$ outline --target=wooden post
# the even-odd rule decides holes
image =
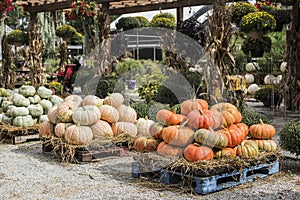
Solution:
[[[300,32],[300,12],[299,3],[297,2],[293,7],[293,12],[292,21],[292,25],[295,29],[296,31]]]
[[[177,10],[177,29],[179,26],[183,21],[183,13],[184,15],[183,7],[177,7],[176,12]]]

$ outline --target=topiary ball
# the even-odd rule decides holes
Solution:
[[[279,133],[280,139],[279,143],[282,148],[288,151],[297,155],[297,156],[300,155],[300,121],[298,118],[297,120],[291,121],[284,125],[282,129]]]

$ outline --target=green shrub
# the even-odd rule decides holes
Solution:
[[[166,13],[160,13],[154,16],[151,21],[150,24],[150,26],[155,27],[159,27],[163,28],[174,29],[175,27],[175,16],[173,14],[165,12]]]
[[[279,133],[280,138],[279,143],[280,141],[280,146],[284,149],[291,152],[292,153],[296,154],[297,156],[300,155],[300,121],[298,118],[297,120],[291,121],[284,125],[282,129]]]
[[[242,121],[240,122],[244,123],[250,127],[250,126],[254,124],[258,124],[260,123],[260,119],[265,123],[271,124],[269,123],[271,123],[268,117],[262,114],[260,114],[254,111],[250,110],[246,108],[242,108],[241,110],[240,108],[240,111],[243,117],[242,116]]]
[[[176,109],[176,113],[179,114],[181,114],[181,108],[180,104],[177,104],[173,106],[169,109],[172,111],[175,109]]]
[[[257,12],[258,10],[254,5],[247,2],[234,2],[230,7],[232,11],[232,21],[238,25],[243,16],[244,16],[249,13],[253,12]]]
[[[159,18],[165,18],[170,20],[174,22],[175,22],[175,17],[172,13],[164,12],[162,13],[160,13],[154,16],[152,20],[155,20]]]
[[[6,38],[8,43],[12,45],[26,44],[28,41],[28,37],[26,33],[24,31],[20,30],[14,30],[12,31],[8,34]]]
[[[164,109],[169,109],[169,106],[168,105],[155,102],[156,103],[151,103],[153,104],[149,105],[148,118],[148,119],[155,120],[156,120],[156,115],[159,110]]]
[[[146,17],[142,16],[136,16],[135,18],[139,20],[140,24],[140,27],[148,27],[150,22],[149,21]]]
[[[109,76],[105,77],[102,77],[99,81],[97,85],[96,94],[94,95],[101,97],[99,98],[104,98],[109,94],[110,94],[114,92],[121,92],[125,90],[125,84],[121,81],[120,77],[116,76]]]
[[[148,104],[145,102],[141,102],[143,101],[135,103],[134,103],[130,105],[137,113],[137,118],[143,118],[148,117],[149,119],[149,104]]]
[[[122,17],[121,20],[120,18],[116,24],[116,28],[120,30],[126,31],[131,29],[138,28],[141,26],[139,19],[138,19],[134,17]]]
[[[259,100],[264,103],[264,104],[266,107],[271,106],[272,100],[273,90],[274,92],[274,104],[277,105],[279,100],[280,94],[279,95],[279,90],[276,88],[272,88],[271,86],[267,86],[263,88],[262,88],[255,92],[255,99]]]
[[[117,74],[122,75],[126,80],[130,80],[135,79],[143,75],[145,71],[145,69],[144,65],[141,64],[141,61],[132,59],[130,59],[118,63],[116,67],[116,70]]]

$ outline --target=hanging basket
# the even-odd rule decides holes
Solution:
[[[251,57],[254,58],[252,57],[256,58],[259,57],[263,57],[264,51],[263,49],[255,49],[251,50]]]
[[[251,39],[261,39],[263,36],[264,35],[263,32],[257,31],[250,31],[248,34]]]

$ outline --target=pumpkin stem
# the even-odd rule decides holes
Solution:
[[[180,126],[180,128],[186,127],[185,126],[188,122],[189,120],[187,118],[187,120],[183,122]]]
[[[212,127],[208,127],[208,130],[212,132],[214,132],[213,128]]]
[[[261,118],[260,120],[259,120],[261,125],[264,124]]]
[[[174,108],[172,112],[174,113],[172,114],[177,114],[176,111],[177,113],[177,108]]]
[[[199,107],[199,111],[201,115],[204,115],[204,113],[202,109],[200,108]]]

